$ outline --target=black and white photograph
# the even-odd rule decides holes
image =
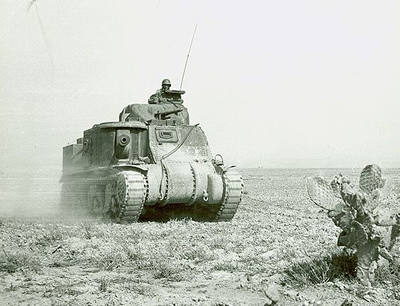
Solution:
[[[400,1],[375,1],[251,0],[247,1],[119,0],[0,0],[0,305],[81,306],[153,305],[160,306],[367,306],[400,305]]]

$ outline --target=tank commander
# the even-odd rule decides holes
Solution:
[[[162,87],[156,91],[157,92],[149,97],[148,102],[150,104],[157,104],[162,103],[169,102],[170,98],[167,98],[166,93],[167,90],[168,92],[171,86],[171,83],[169,79],[164,79],[162,82]]]

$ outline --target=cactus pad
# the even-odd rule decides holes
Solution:
[[[329,183],[324,179],[320,177],[308,177],[307,180],[307,188],[308,194],[311,200],[317,205],[323,208],[328,210],[332,210],[338,202],[338,198],[336,197],[333,189],[330,183]]]
[[[362,191],[368,194],[377,189],[383,187],[382,185],[381,187],[382,181],[382,172],[380,167],[376,165],[372,164],[373,165],[367,165],[362,171],[360,175],[359,186]]]

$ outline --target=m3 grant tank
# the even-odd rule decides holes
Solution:
[[[88,212],[116,222],[129,223],[144,220],[166,221],[172,218],[191,218],[197,221],[228,221],[233,218],[241,201],[243,190],[243,181],[241,175],[234,171],[233,166],[225,165],[220,154],[213,157],[203,130],[197,125],[190,125],[188,112],[181,98],[184,91],[168,90],[163,94],[167,97],[164,102],[153,104],[131,104],[124,108],[119,117],[119,121],[96,124],[90,129],[84,131],[83,138],[79,138],[76,143],[63,147],[63,164],[61,205],[73,208],[82,208]]]

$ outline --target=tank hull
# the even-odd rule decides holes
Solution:
[[[190,218],[196,221],[230,221],[235,214],[241,201],[243,186],[243,181],[241,176],[230,168],[226,170],[209,164],[187,163],[164,163],[159,165],[137,166],[118,166],[103,168],[66,175],[62,179],[62,198],[61,202],[64,207],[83,209],[91,214],[116,222],[131,223],[140,220],[166,221],[172,218],[175,219]]]

